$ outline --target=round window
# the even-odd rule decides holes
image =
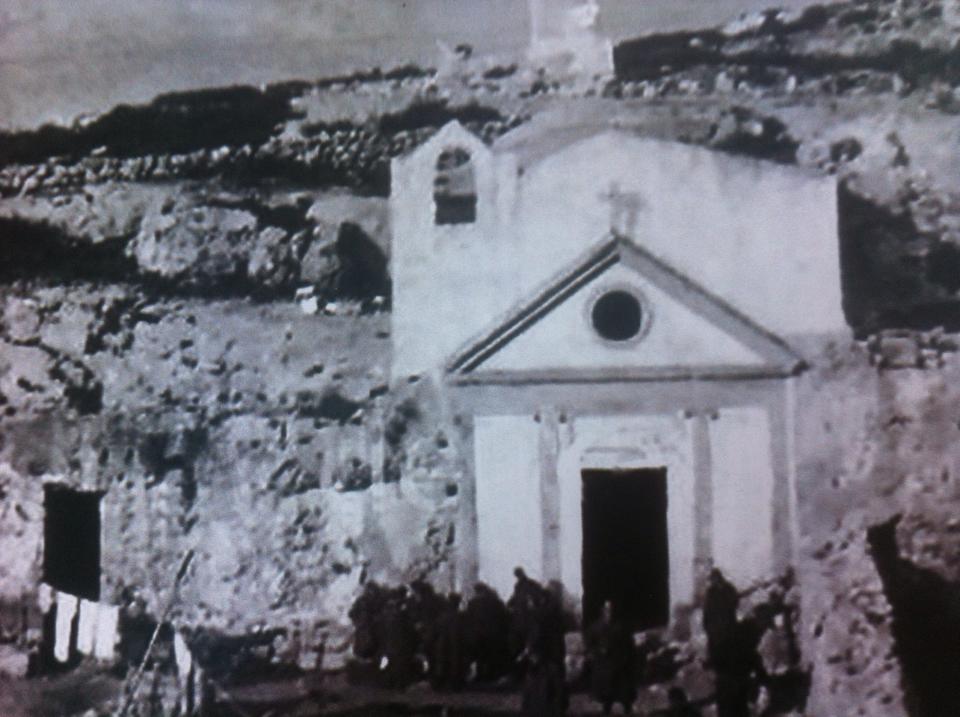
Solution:
[[[602,338],[612,341],[625,341],[633,338],[639,334],[643,321],[643,312],[639,299],[633,294],[623,290],[614,290],[605,293],[597,299],[592,308],[591,319],[594,328]]]

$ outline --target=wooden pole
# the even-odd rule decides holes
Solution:
[[[175,578],[172,590],[162,614],[156,625],[141,662],[132,678],[125,686],[126,697],[118,717],[125,717],[129,709],[151,653],[162,627],[167,620],[176,600],[178,588],[194,555],[194,550],[190,548],[184,556]]]

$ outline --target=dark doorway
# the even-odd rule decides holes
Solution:
[[[584,619],[587,624],[596,619],[607,599],[612,602],[615,616],[638,630],[667,625],[669,615],[669,569],[667,523],[667,488],[665,467],[627,470],[582,470],[583,496],[582,502],[583,544],[582,566]]]
[[[44,550],[43,577],[45,582],[55,589],[94,601],[99,599],[100,585],[100,493],[74,490],[57,485],[46,485],[44,493],[45,521],[44,528]]]

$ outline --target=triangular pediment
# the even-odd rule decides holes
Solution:
[[[740,378],[786,376],[794,374],[803,364],[801,357],[781,339],[649,253],[621,237],[606,240],[456,354],[447,365],[454,381],[470,383],[515,381],[644,380],[678,380],[688,378]],[[603,324],[601,302],[612,295],[626,304],[625,326],[616,313],[613,330]]]

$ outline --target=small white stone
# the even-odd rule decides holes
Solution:
[[[736,81],[725,72],[721,72],[716,76],[715,85],[716,91],[721,92],[731,92],[735,90],[736,86]]]

